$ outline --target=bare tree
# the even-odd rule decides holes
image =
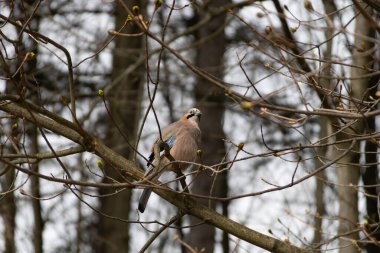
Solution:
[[[378,252],[378,130],[376,119],[380,114],[378,85],[379,75],[378,5],[373,1],[325,1],[320,2],[303,1],[303,5],[290,1],[285,5],[280,1],[175,1],[133,2],[120,0],[115,2],[47,1],[21,1],[16,13],[13,2],[0,3],[0,117],[1,209],[2,252],[42,251],[45,247],[58,252],[129,252],[216,252],[222,248],[224,252],[256,251],[260,249],[273,252]],[[194,170],[185,172],[186,180],[180,177],[157,181],[144,178],[144,167],[154,135],[159,135],[162,127],[194,105],[203,111],[201,123],[203,135],[197,161],[192,163]],[[149,186],[158,196],[144,214],[136,213],[133,193]],[[174,164],[178,163],[163,146],[156,144],[155,150]],[[34,223],[33,235],[26,224]],[[181,187],[170,187],[179,180]]]
[[[339,224],[338,233],[343,235],[340,240],[340,252],[359,252],[360,248],[351,242],[359,240],[359,234],[357,228],[357,223],[359,218],[358,201],[358,196],[357,189],[351,186],[358,184],[360,173],[360,159],[359,142],[357,142],[354,150],[341,160],[336,169],[337,171],[338,183],[342,186],[338,187],[339,205],[339,216],[341,220]],[[363,35],[367,38],[373,35],[372,29],[365,15],[372,15],[366,11],[356,18],[355,31],[355,37],[352,62],[352,66],[368,66],[373,59],[371,55],[373,48],[373,44],[367,39],[363,39]],[[354,77],[362,76],[369,72],[365,70],[352,68],[351,73],[352,78],[349,92],[351,97],[358,99],[358,101],[367,99],[371,85],[368,78],[363,78],[357,79]],[[336,135],[338,141],[344,139],[354,137],[366,130],[366,123],[362,120],[344,122],[337,130],[345,129]],[[348,149],[349,143],[338,145],[334,153],[340,153]],[[356,102],[350,102],[349,106],[354,108],[359,111],[363,110],[362,106]],[[364,4],[358,7],[364,7]]]
[[[145,57],[142,51],[144,47],[144,41],[142,36],[132,38],[118,37],[114,40],[115,46],[113,50],[112,86],[107,94],[107,101],[109,105],[109,110],[107,115],[106,134],[104,142],[110,147],[127,158],[133,160],[135,155],[134,148],[137,140],[140,111],[144,79],[144,68],[142,59]],[[101,243],[96,248],[97,252],[128,252],[129,248],[129,228],[128,223],[122,222],[118,219],[128,220],[129,215],[131,208],[131,189],[126,189],[120,193],[115,193],[114,189],[100,189],[101,199],[101,205],[99,219],[99,239],[96,243]],[[125,1],[115,4],[115,26],[124,32],[134,34],[139,32],[138,26],[131,24],[125,28],[126,16],[125,6],[133,7],[134,6],[138,7],[139,14],[144,14],[146,7],[145,1]],[[104,170],[106,173],[102,183],[125,182],[125,176],[117,169],[106,163]],[[115,219],[101,215],[103,214],[117,218]]]
[[[225,97],[223,92],[212,86],[209,81],[200,76],[198,76],[194,90],[197,103],[202,112],[207,117],[199,124],[202,130],[201,159],[202,163],[206,165],[213,165],[224,161],[226,154],[224,143],[225,136],[223,128],[223,119],[225,108]],[[224,29],[226,25],[226,13],[222,13],[214,17],[197,31],[195,38],[202,41],[196,49],[195,64],[196,66],[218,78],[223,79],[224,71],[224,54],[226,47],[226,41]],[[227,172],[210,175],[203,173],[199,173],[191,188],[193,193],[201,195],[210,196],[226,197],[228,188],[226,179]],[[192,216],[190,220],[192,225],[187,239],[187,243],[199,251],[206,252],[214,252],[215,238],[215,228],[208,224],[202,224],[202,221]],[[202,9],[198,9],[197,15],[200,20],[204,19],[208,12],[221,7],[229,3],[229,1],[218,1],[203,4]],[[216,202],[205,199],[199,202],[208,207],[216,209]],[[222,170],[225,166],[221,166],[216,170]],[[226,241],[228,246],[228,237]]]

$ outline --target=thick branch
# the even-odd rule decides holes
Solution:
[[[286,253],[293,252],[311,252],[307,250],[302,249],[290,244],[260,233],[225,217],[211,209],[201,205],[197,204],[193,200],[188,197],[181,198],[177,193],[163,189],[153,189],[156,193],[185,212],[221,229],[228,233],[257,246],[272,252]],[[112,166],[126,171],[128,175],[136,180],[142,180],[144,172],[132,162],[123,157],[104,145],[94,137],[90,136],[87,132],[85,137],[76,131],[66,126],[51,119],[24,108],[19,104],[11,102],[2,102],[0,105],[0,110],[4,111],[10,114],[24,119],[38,125],[40,127],[46,128],[83,146],[88,150],[93,152],[102,158]],[[66,122],[63,118],[60,122]]]
[[[295,45],[295,46],[291,48],[294,54],[296,55],[298,64],[301,66],[302,70],[306,72],[307,73],[311,72],[311,68],[310,67],[305,60],[304,57],[302,57],[296,41],[294,38],[293,34],[291,32],[287,22],[285,16],[283,9],[280,4],[278,0],[273,0],[276,9],[279,14],[279,18],[281,22],[284,34],[289,41]]]
[[[377,0],[362,0],[369,5],[377,11],[380,12],[380,2]]]

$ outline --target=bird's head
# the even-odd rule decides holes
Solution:
[[[184,117],[187,117],[185,118],[189,120],[196,121],[198,123],[200,121],[201,117],[202,114],[200,110],[196,108],[192,108],[190,109],[185,113]]]

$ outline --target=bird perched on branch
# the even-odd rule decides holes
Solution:
[[[170,151],[170,154],[175,160],[189,162],[193,162],[196,157],[196,153],[200,142],[201,132],[199,127],[199,123],[201,118],[201,113],[199,109],[195,108],[191,108],[177,121],[162,129],[162,139],[167,145]],[[180,171],[184,171],[189,167],[189,163],[175,163],[168,165],[171,161],[161,153],[159,158],[155,157],[154,148],[156,144],[160,142],[160,137],[158,137],[152,147],[152,152],[147,163],[148,169],[144,177],[146,180],[156,180],[165,171],[176,171],[179,166]],[[149,198],[153,189],[149,188],[144,189],[139,201],[138,210],[142,213],[144,212]],[[161,151],[164,149],[160,147]]]

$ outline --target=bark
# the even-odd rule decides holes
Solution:
[[[359,233],[354,231],[357,227],[358,217],[358,194],[355,187],[349,187],[350,184],[357,185],[359,180],[360,175],[359,158],[360,160],[359,149],[359,143],[356,148],[356,152],[350,152],[349,155],[341,160],[341,165],[337,165],[337,174],[338,184],[347,186],[342,186],[338,187],[339,207],[339,214],[340,220],[338,229],[338,233],[342,235],[339,240],[340,253],[350,253],[359,252],[360,248],[356,245],[355,241],[359,239]],[[368,66],[372,59],[370,51],[372,48],[372,44],[361,36],[365,35],[371,37],[373,32],[369,23],[363,15],[360,15],[356,18],[355,33],[360,36],[355,36],[352,64],[359,66]],[[355,79],[351,81],[351,97],[359,99],[365,99],[368,94],[366,92],[369,87],[369,78],[362,78],[360,79]],[[344,132],[340,132],[337,136],[337,140],[343,140],[358,133],[362,133],[365,126],[363,120],[358,120],[351,128]],[[360,76],[369,72],[366,69],[352,68],[351,73],[351,77]],[[337,153],[342,152],[347,148],[347,144],[337,145]],[[350,104],[353,108],[360,109],[359,105]]]
[[[376,242],[380,241],[380,231],[378,231],[377,226],[379,222],[378,203],[378,190],[377,186],[379,183],[378,156],[378,147],[377,143],[372,140],[368,141],[368,139],[365,144],[365,165],[362,169],[362,175],[363,184],[367,187],[364,187],[365,193],[367,214],[366,219],[368,222],[368,226],[365,227],[369,236],[370,243],[365,244],[365,248],[367,251],[367,253],[374,253],[380,251],[380,245]],[[376,133],[376,122],[374,117],[366,119],[365,125],[368,133]],[[372,77],[369,81],[369,85],[373,85],[379,83],[380,76],[379,75]],[[377,92],[376,85],[371,88],[370,93],[372,97],[376,97],[376,90]],[[374,68],[376,64],[372,64],[371,68]]]
[[[16,211],[16,202],[15,197],[13,192],[9,192],[3,196],[0,200],[0,204],[1,208],[0,207],[1,214],[3,221],[4,230],[3,234],[5,243],[4,253],[16,253],[15,242],[15,231],[16,225],[15,221]],[[14,188],[13,181],[15,177],[15,172],[13,168],[9,168],[6,166],[2,166],[2,172],[5,168],[10,170],[2,176],[1,184],[2,192],[10,191]]]
[[[380,2],[379,2],[376,0],[364,0],[364,2],[371,6],[373,8],[377,11],[380,12]]]
[[[44,222],[42,216],[42,211],[40,197],[41,197],[40,190],[40,180],[38,177],[32,176],[30,180],[31,186],[31,193],[34,198],[30,198],[32,206],[34,222],[33,229],[33,243],[34,253],[43,253],[43,240]],[[29,99],[38,105],[39,101],[39,90],[34,88],[33,86],[38,87],[39,83],[34,83],[33,81],[41,77],[45,73],[41,73],[39,77],[35,78],[34,73],[38,73],[37,62],[38,58],[36,57],[26,63],[26,74],[28,82],[29,89]],[[30,141],[29,152],[33,154],[39,153],[38,136],[38,131],[37,126],[30,124],[28,125],[29,131],[25,134],[27,134]],[[31,25],[36,30],[38,30],[40,22],[40,16],[36,16],[34,20]],[[38,164],[31,164],[30,167],[32,170],[38,173],[39,172],[39,168]],[[32,51],[37,55],[39,54],[37,46],[33,45],[34,47]]]
[[[137,62],[137,60],[143,53],[143,36],[136,37],[117,37],[115,40],[115,47],[113,51],[113,66],[112,77],[114,86],[107,95],[112,120],[107,120],[107,130],[105,139],[105,143],[110,147],[123,156],[131,159],[135,155],[130,146],[127,145],[128,141],[133,147],[136,140],[143,84],[144,70],[140,67],[134,72],[125,75],[126,69]],[[100,215],[98,232],[100,237],[98,241],[100,245],[96,246],[97,252],[107,253],[128,252],[129,244],[129,224],[111,219]],[[104,213],[111,216],[123,219],[128,219],[130,210],[131,190],[126,188],[125,190],[115,195],[100,198],[101,206],[100,210]],[[106,164],[104,170],[107,177],[104,178],[103,182],[110,182],[110,178],[119,182],[125,182],[126,180],[120,171]],[[127,13],[118,2],[116,8],[115,19],[117,28],[120,28],[124,23],[127,17]],[[129,8],[137,4],[140,8],[140,12],[144,12],[146,4],[139,1],[124,1]],[[141,32],[136,25],[129,24],[127,28],[121,32],[133,33]],[[106,189],[100,191],[101,194],[110,194],[115,191]],[[122,130],[122,134],[118,131]]]
[[[341,235],[339,241],[340,253],[349,253],[360,252],[353,242],[358,240],[359,238],[358,232],[353,231],[357,228],[358,216],[358,194],[356,188],[348,186],[351,184],[356,186],[358,183],[360,173],[360,169],[358,165],[359,159],[359,155],[356,153],[359,149],[359,145],[356,145],[355,152],[353,151],[340,160],[341,165],[337,165],[337,176],[338,184],[346,186],[339,186],[337,190],[339,201],[339,221],[338,234]],[[337,145],[337,152],[348,149],[347,145],[341,144],[343,145]],[[347,138],[345,136],[341,138]]]
[[[316,180],[315,199],[316,211],[314,219],[314,231],[313,244],[316,245],[315,248],[317,251],[320,247],[319,245],[323,239],[323,227],[322,229],[323,216],[325,215],[326,209],[325,210],[324,195],[325,185],[324,179],[326,179],[326,175],[325,171],[318,173],[315,178]],[[320,120],[320,134],[319,132],[320,139],[326,137],[330,131],[328,118],[322,117]],[[324,165],[323,161],[327,154],[327,147],[322,147],[317,150],[317,155],[318,157],[315,161],[315,168],[317,169]],[[322,145],[328,142],[327,141],[321,142]]]
[[[319,245],[323,239],[323,229],[322,227],[323,215],[325,215],[324,191],[325,185],[324,179],[326,179],[326,172],[322,171],[316,175],[316,187],[315,192],[316,212],[314,220],[314,227],[315,227],[313,240],[313,244],[316,245],[315,249],[318,250],[320,249]],[[332,37],[333,33],[333,29],[332,25],[334,21],[336,8],[334,1],[324,0],[323,2],[326,14],[331,14],[326,17],[326,23],[328,28],[325,32],[325,36],[326,40]],[[323,140],[320,144],[326,144],[329,140],[324,138],[330,135],[332,131],[331,124],[330,120],[326,117],[320,117],[320,126],[319,139]],[[324,165],[324,160],[327,155],[328,147],[322,147],[317,150],[317,155],[318,157],[315,161],[315,169],[319,168]],[[326,44],[326,48],[323,54],[324,60],[331,60],[332,53],[333,47],[333,41],[331,38]],[[331,79],[321,78],[318,83],[323,87],[332,91],[333,87],[331,83]],[[321,72],[323,76],[327,76],[331,75],[331,66],[326,66]],[[325,98],[331,106],[333,102],[330,96],[326,96]]]
[[[2,217],[4,226],[4,230],[3,234],[4,240],[4,253],[16,253],[15,239],[15,235],[16,223],[15,219],[16,215],[16,199],[13,190],[14,190],[15,170],[7,165],[0,162],[0,175],[1,193],[8,192],[5,194],[0,196],[0,213]],[[14,144],[8,144],[6,148],[10,151],[5,153],[18,152],[14,149],[19,149],[19,145],[18,141],[19,135],[18,119],[9,122],[10,126],[12,129],[9,138],[11,138],[5,142]],[[6,87],[6,93],[11,94],[16,93],[17,88],[11,82],[7,82]],[[5,152],[2,149],[1,152]]]
[[[127,173],[135,180],[141,180],[145,173],[132,161],[125,158],[106,146],[91,134],[80,129],[73,123],[57,115],[51,115],[51,113],[24,101],[21,103],[17,96],[16,97],[8,95],[6,98],[0,100],[6,103],[0,103],[0,110],[33,123],[38,122],[39,126],[47,129],[76,143],[81,145],[91,152],[97,155],[103,159],[105,163],[109,163],[111,166]],[[218,228],[251,244],[271,252],[278,253],[302,253],[311,252],[310,250],[299,248],[288,242],[260,233],[232,220],[205,206],[199,204],[191,198],[184,198],[172,191],[166,189],[154,188],[154,192],[186,213],[205,221],[209,224]],[[86,183],[76,181],[57,178],[44,175],[39,175],[40,177],[53,182],[92,186],[103,188],[117,188],[130,186],[130,183],[124,183],[109,185]],[[35,175],[32,171],[13,165],[17,170],[30,175]],[[339,161],[341,156],[333,160]],[[49,114],[52,118],[45,116]],[[27,103],[28,109],[25,108]],[[6,160],[2,159],[3,163]]]
[[[35,253],[43,253],[43,236],[44,224],[42,216],[42,211],[40,199],[41,195],[40,194],[40,182],[38,177],[32,175],[31,179],[31,194],[35,197],[31,199],[33,212],[34,221],[33,234],[33,245]],[[38,138],[36,126],[31,126],[31,130],[29,135],[31,142],[31,147],[30,153],[34,154],[38,153],[39,148],[38,147]],[[39,170],[37,163],[30,166],[32,170],[38,172]]]
[[[377,144],[371,141],[367,141],[365,149],[365,158],[366,164],[371,164],[366,166],[363,170],[362,177],[363,183],[368,187],[365,187],[366,197],[366,201],[367,217],[368,225],[367,232],[371,235],[372,239],[376,241],[380,241],[380,233],[377,228],[377,225],[379,221],[378,209],[377,190],[375,185],[378,185],[379,181],[377,163],[378,165],[377,156]],[[365,245],[365,249],[367,250],[367,253],[375,253],[380,251],[379,244],[375,243],[373,241]],[[371,118],[367,121],[370,132],[375,132],[375,118]]]
[[[223,117],[225,109],[224,100],[224,94],[220,90],[216,90],[206,79],[198,78],[195,88],[195,95],[199,108],[202,112],[205,120],[201,121],[200,126],[202,133],[202,141],[201,145],[202,153],[202,162],[207,165],[211,165],[219,163],[225,155],[225,148],[223,140],[225,136],[223,129]],[[195,61],[197,66],[214,75],[222,79],[224,70],[223,60],[226,44],[224,31],[223,27],[226,19],[225,13],[215,17],[198,31],[197,37],[205,40],[197,48]],[[222,173],[214,177],[202,173],[197,176],[191,190],[194,194],[225,196],[227,193],[227,173]],[[215,228],[207,224],[203,224],[191,228],[187,240],[190,246],[206,253],[214,252],[215,236]],[[220,7],[230,2],[224,0],[222,1],[212,1],[206,8]],[[215,210],[216,203],[212,201],[204,200],[199,200],[199,202]],[[224,250],[228,249],[228,238],[225,234],[224,239]],[[197,224],[202,221],[191,216],[191,224]],[[206,15],[202,11],[200,15]],[[228,208],[225,205],[224,210]]]

